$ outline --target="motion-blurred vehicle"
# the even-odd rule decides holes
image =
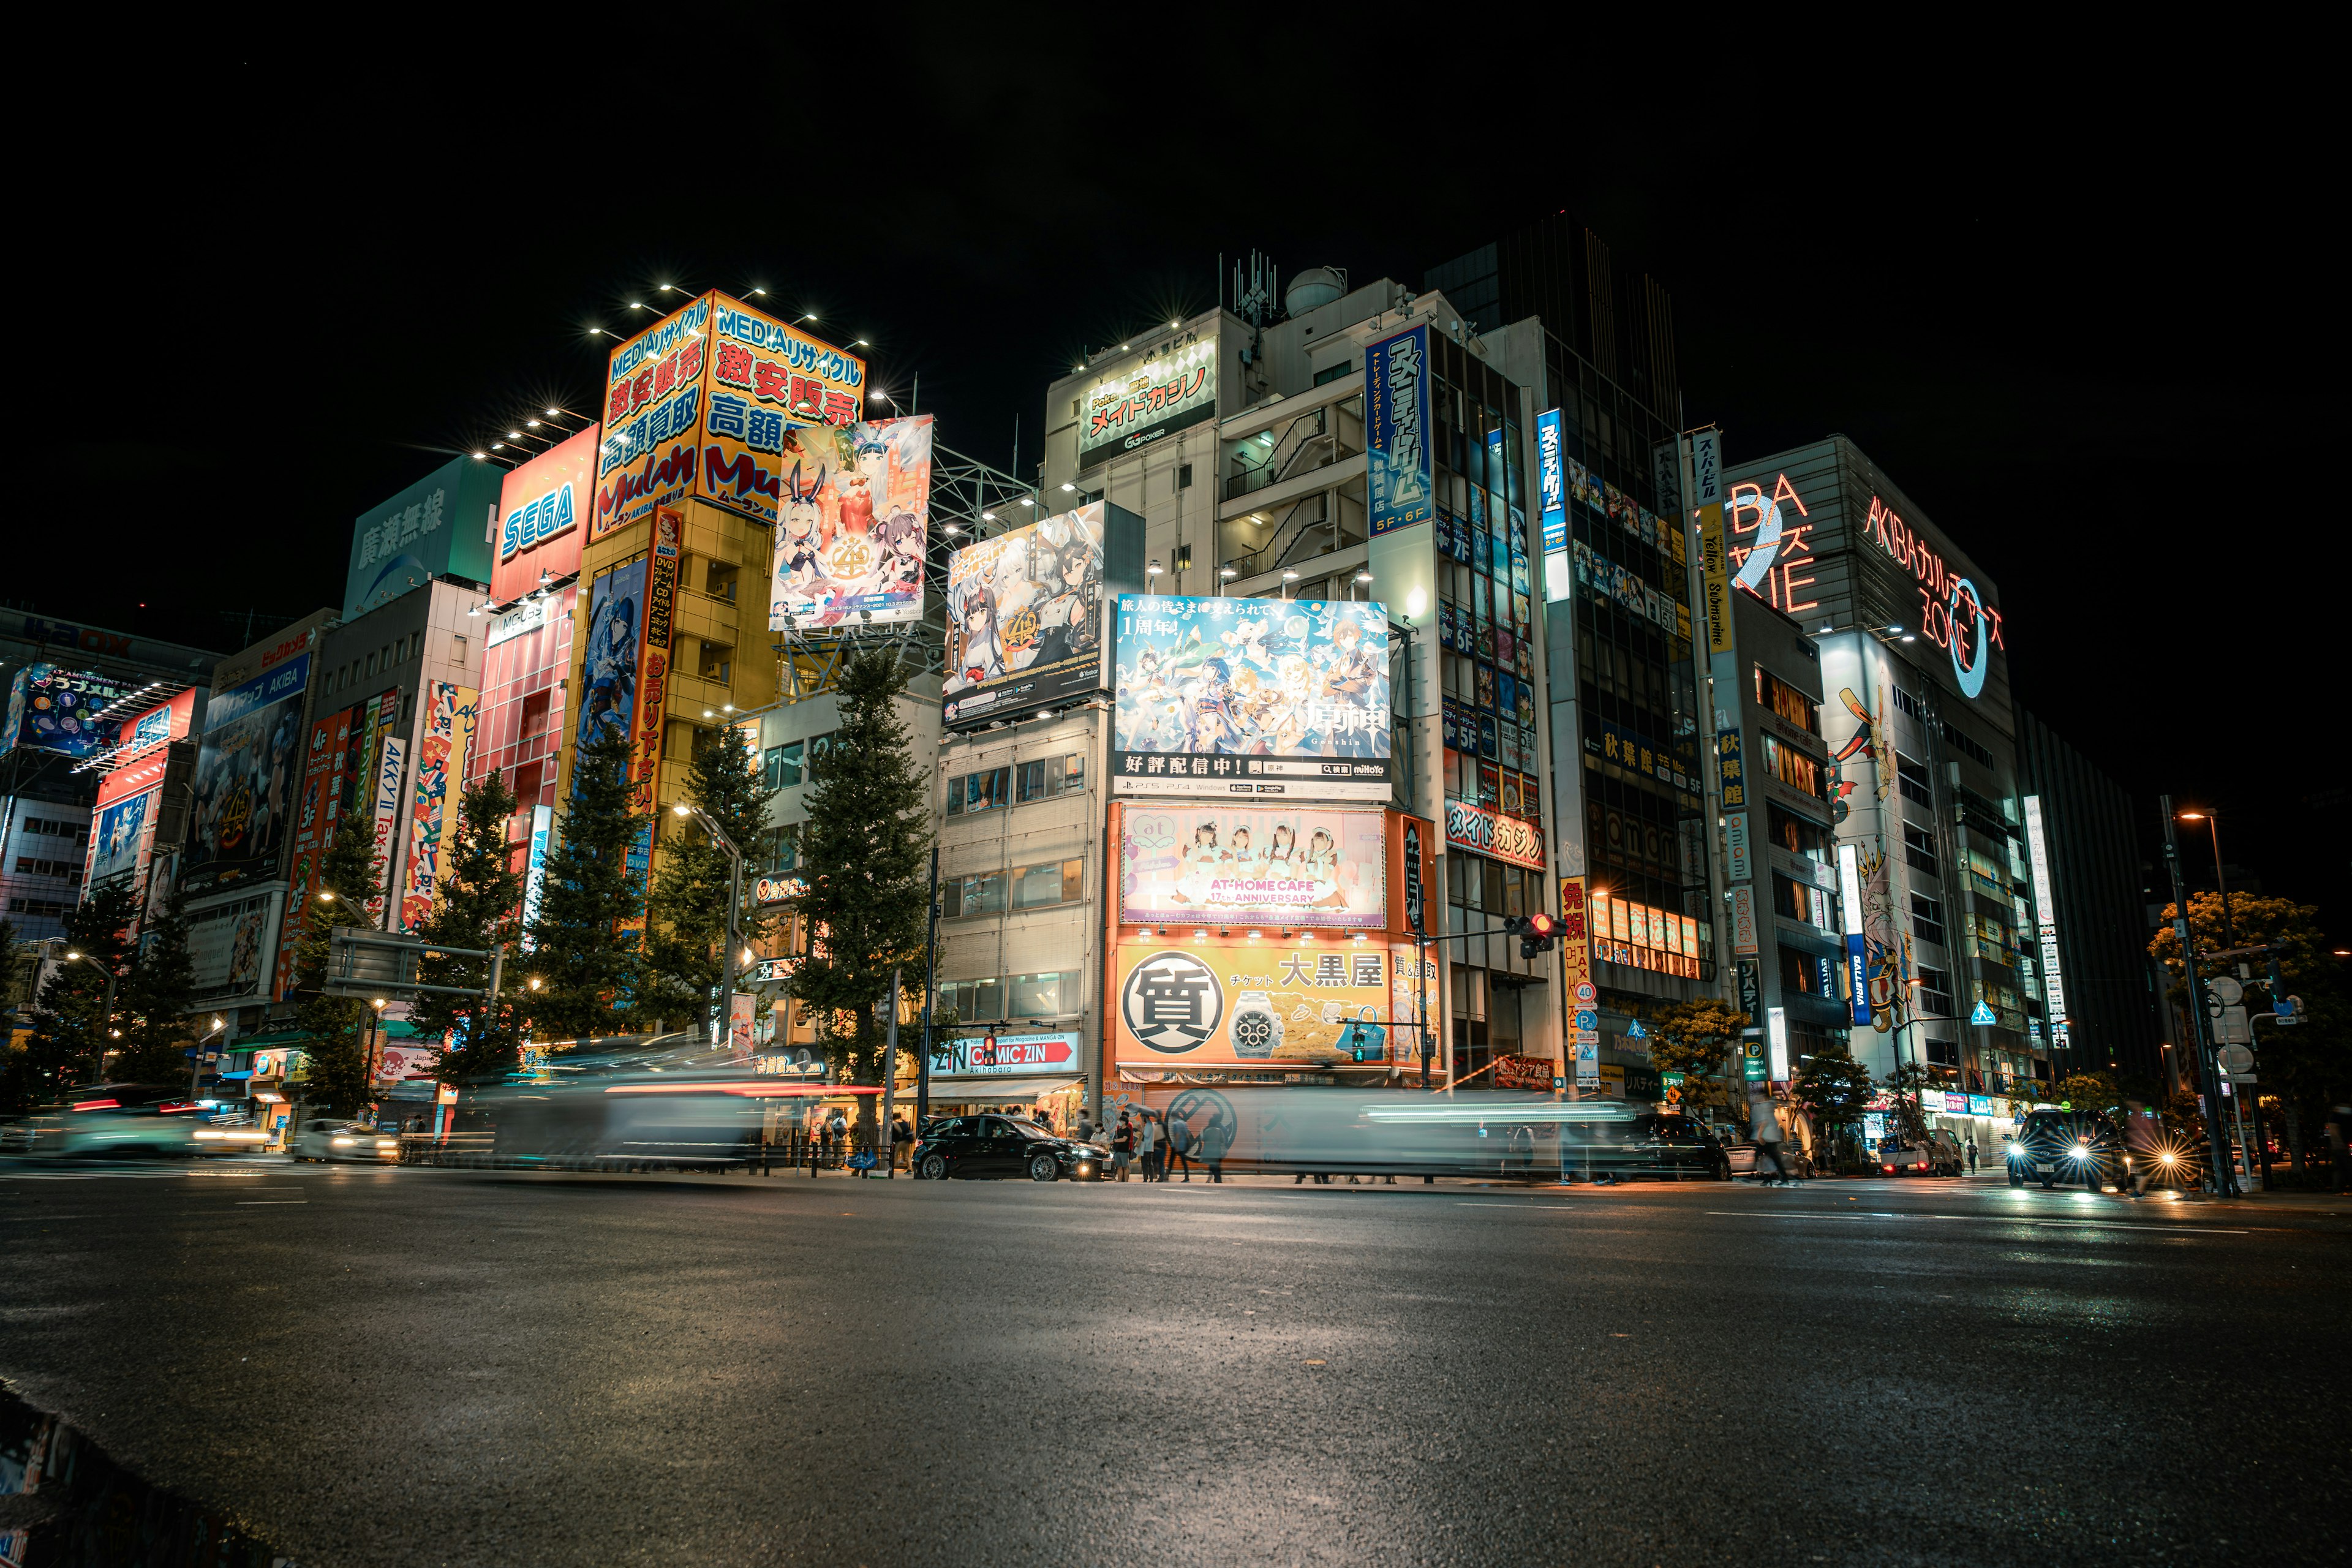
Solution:
[[[1631,1108],[1622,1116],[1577,1121],[1568,1125],[1561,1152],[1565,1173],[1576,1176],[1607,1176],[1612,1180],[1713,1178],[1727,1162],[1703,1125],[1692,1117],[1674,1112],[1657,1112]]]
[[[2060,1184],[2081,1185],[2094,1192],[2120,1184],[2125,1169],[2122,1134],[2107,1118],[2096,1112],[2039,1106],[2030,1110],[2007,1148],[2008,1179],[2013,1188],[2037,1180],[2045,1189]]]
[[[321,1121],[305,1124],[296,1136],[291,1152],[297,1161],[398,1163],[401,1144],[396,1135],[379,1133],[370,1123]]]
[[[0,1152],[42,1158],[131,1158],[152,1157],[184,1158],[213,1152],[199,1137],[205,1129],[204,1107],[171,1086],[102,1083],[74,1090],[64,1104],[51,1106],[0,1128]]]
[[[1056,1135],[1033,1121],[988,1113],[940,1119],[931,1121],[911,1152],[912,1168],[918,1178],[929,1180],[1024,1176],[1036,1181],[1103,1179],[1108,1158],[1108,1148]]]
[[[1911,1144],[1890,1139],[1882,1144],[1878,1163],[1882,1173],[1892,1175],[1961,1176],[1965,1171],[1965,1155],[1956,1139],[1947,1130],[1937,1129],[1928,1131],[1923,1141]]]
[[[457,1132],[436,1144],[436,1157],[452,1163],[587,1170],[719,1169],[755,1163],[772,1110],[816,1098],[879,1095],[878,1089],[826,1084],[780,1057],[744,1058],[727,1044],[713,1045],[698,1034],[671,1033],[552,1042],[535,1050],[533,1064],[499,1082],[468,1085],[460,1092]]]

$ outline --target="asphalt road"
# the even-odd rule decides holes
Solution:
[[[0,1375],[151,1479],[234,1515],[309,1568],[332,1564],[1318,1564],[2319,1562],[2341,1559],[2352,1214],[2011,1190],[1998,1181],[1591,1188],[1157,1186],[520,1175],[256,1164],[106,1174],[0,1168]]]

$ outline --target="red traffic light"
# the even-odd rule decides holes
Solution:
[[[1558,930],[1558,921],[1547,913],[1538,912],[1527,917],[1527,929],[1529,934],[1540,937],[1550,936]]]

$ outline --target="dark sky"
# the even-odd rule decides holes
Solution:
[[[840,337],[870,339],[877,378],[902,396],[915,375],[949,446],[1003,464],[1018,413],[1033,459],[1044,382],[1076,351],[1214,300],[1219,251],[1402,279],[1556,209],[1574,212],[1673,291],[1687,419],[1721,424],[1734,461],[1844,431],[1999,582],[2021,699],[2138,797],[2151,825],[2158,790],[2222,811],[2229,853],[2275,891],[2326,900],[2338,936],[2352,936],[2341,814],[2333,686],[2319,674],[2342,622],[2333,550],[2344,412],[2339,180],[2309,152],[2332,138],[2285,65],[2242,70],[2227,39],[2183,40],[2177,57],[2066,56],[1913,37],[1874,59],[1717,38],[1711,83],[1687,91],[1635,69],[1663,37],[1624,44],[1493,37],[1440,49],[1401,24],[1356,54],[1237,19],[1216,50],[1171,13],[1176,37],[1125,38],[977,9],[864,35],[828,68],[769,11],[529,30],[346,39],[314,55],[280,41],[201,37],[121,65],[103,100],[76,86],[27,170],[37,315],[92,312],[91,352],[59,355],[80,419],[65,437],[80,570],[13,574],[6,598],[103,625],[232,647],[225,611],[293,616],[338,599],[353,515],[551,399],[586,409],[604,356],[586,333],[656,283],[767,289]],[[1517,77],[1554,58],[1563,68],[1531,93]]]

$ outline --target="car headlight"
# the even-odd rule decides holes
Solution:
[[[2178,1157],[2176,1153],[2168,1150],[2162,1152],[2158,1157],[2163,1163],[2169,1164],[2176,1163]]]
[[[337,1147],[344,1147],[352,1146],[357,1141],[353,1138],[349,1136],[336,1136],[331,1139],[331,1145]]]
[[[397,1141],[394,1139],[377,1139],[374,1146],[379,1150],[396,1150],[398,1146]]]

